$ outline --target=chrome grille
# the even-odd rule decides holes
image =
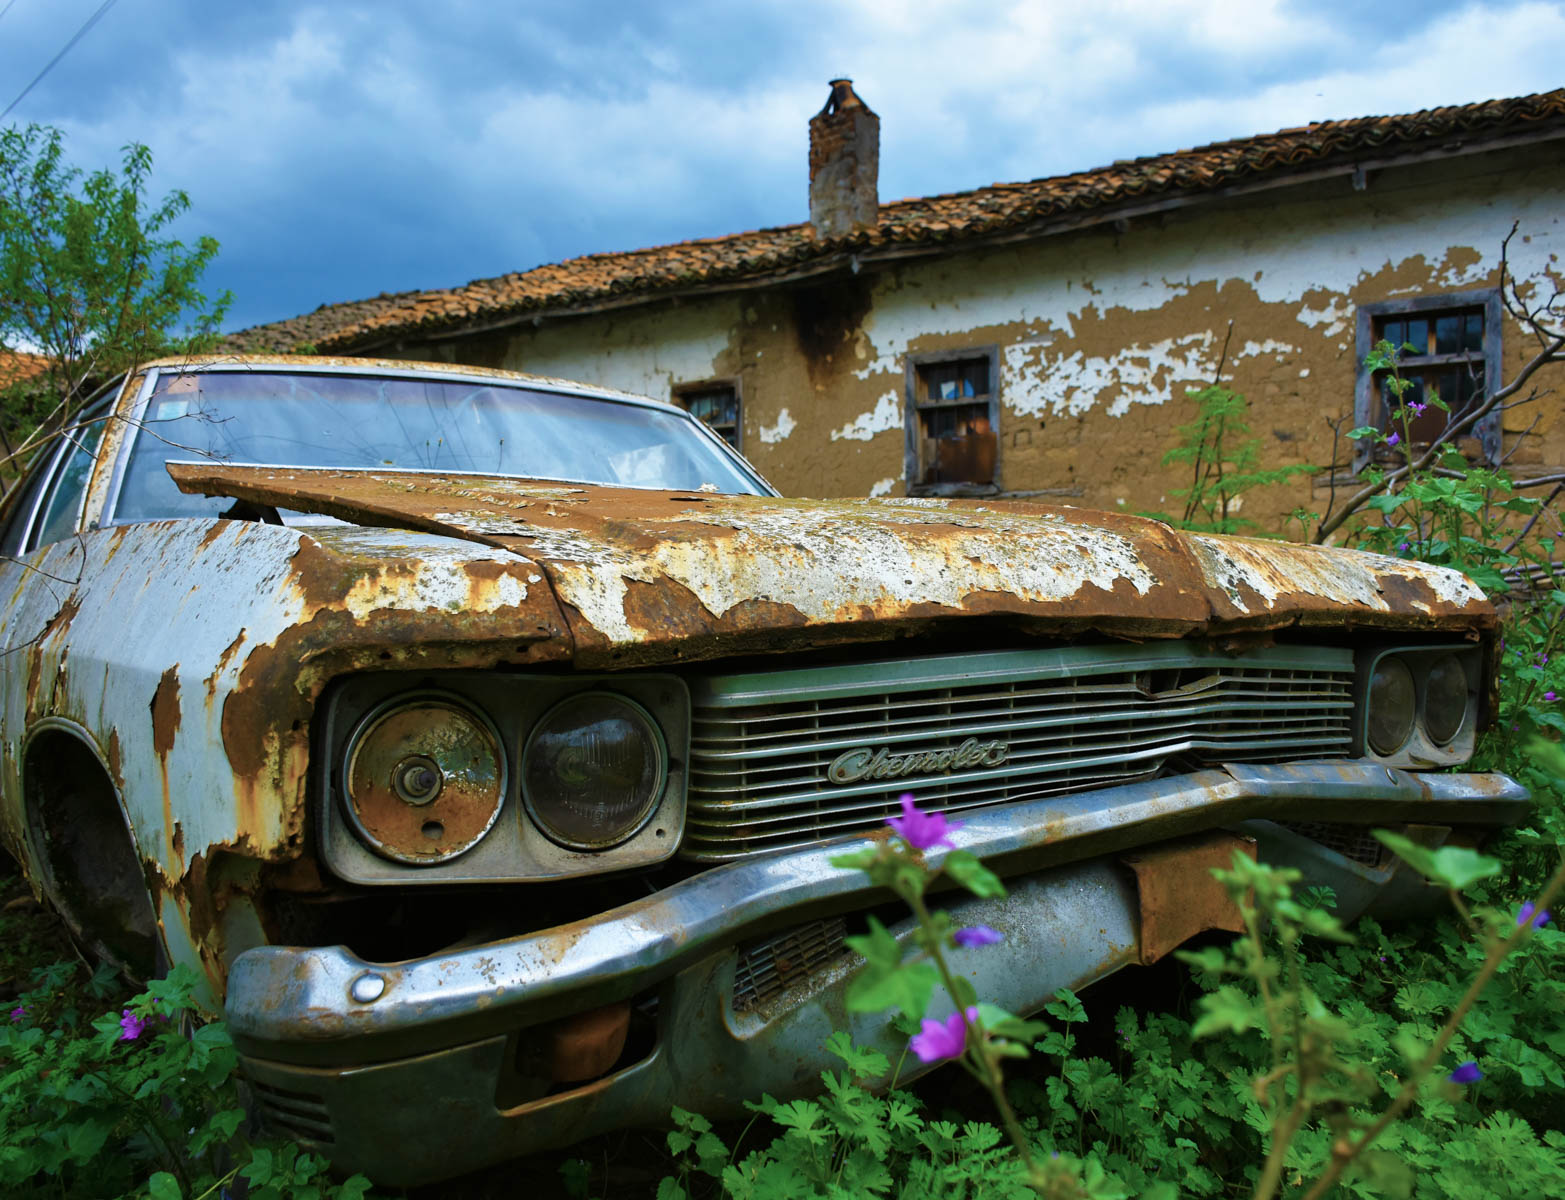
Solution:
[[[330,1116],[324,1100],[317,1094],[281,1088],[250,1079],[261,1123],[269,1130],[301,1140],[329,1147],[335,1140]]]
[[[1288,830],[1317,842],[1349,859],[1371,867],[1379,866],[1384,855],[1384,848],[1369,828],[1338,823],[1282,821],[1278,823]]]
[[[952,811],[1124,783],[1156,776],[1171,764],[1343,757],[1350,753],[1354,682],[1351,651],[1314,647],[1281,647],[1244,655],[1227,655],[1176,644],[988,653],[694,679],[690,800],[683,856],[711,862],[809,844],[823,837],[872,827],[896,812],[896,797],[911,790],[925,809]],[[838,756],[853,750],[903,755],[955,750],[971,739],[979,747],[997,739],[1007,746],[1004,762],[833,783],[826,772]]]
[[[831,918],[807,923],[746,947],[739,954],[733,985],[733,1009],[738,1012],[748,1011],[763,1005],[797,982],[807,979],[832,964],[845,950],[846,927],[843,918]]]

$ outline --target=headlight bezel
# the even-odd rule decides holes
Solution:
[[[547,838],[568,849],[582,851],[601,851],[610,849],[634,837],[653,816],[667,783],[668,767],[668,751],[665,739],[656,719],[635,701],[608,688],[595,688],[574,692],[564,697],[537,718],[523,743],[518,763],[518,774],[523,804],[529,817]],[[634,819],[613,835],[597,840],[569,837],[542,809],[546,798],[535,794],[529,786],[529,758],[548,722],[562,711],[595,699],[609,700],[625,706],[633,717],[645,724],[657,763],[650,795]]]
[[[1390,766],[1423,769],[1459,765],[1467,761],[1474,751],[1478,726],[1482,716],[1484,649],[1469,642],[1405,646],[1379,646],[1360,653],[1357,671],[1355,752]],[[1382,752],[1376,749],[1369,736],[1372,681],[1378,667],[1392,658],[1406,666],[1412,678],[1414,694],[1412,727],[1407,737],[1393,750]],[[1432,671],[1452,658],[1460,668],[1465,682],[1465,703],[1460,721],[1449,738],[1442,742],[1429,727],[1430,680]]]
[[[323,862],[340,878],[355,884],[408,884],[491,883],[559,879],[652,866],[674,855],[684,833],[692,703],[684,680],[669,674],[557,674],[456,670],[433,672],[377,672],[341,677],[324,694],[317,727],[312,811]],[[483,837],[462,853],[441,862],[396,862],[378,853],[365,841],[346,812],[346,754],[355,731],[374,713],[412,695],[443,695],[482,715],[497,730],[506,773],[505,796],[497,817]],[[662,740],[664,773],[661,791],[637,828],[616,843],[595,849],[566,846],[550,838],[529,814],[522,793],[522,754],[535,724],[543,715],[571,696],[594,691],[614,693],[643,709]]]
[[[451,863],[478,845],[493,828],[503,812],[509,790],[508,756],[503,738],[488,715],[456,695],[439,690],[424,690],[391,697],[367,712],[354,727],[346,741],[339,776],[342,813],[357,834],[375,853],[396,863],[423,868]],[[497,765],[497,794],[491,812],[478,828],[441,853],[421,853],[390,844],[370,827],[370,822],[354,795],[353,776],[366,741],[380,726],[404,712],[413,712],[445,710],[464,714],[489,740]],[[427,761],[434,770],[442,772],[441,784],[427,800],[418,801],[402,798],[411,810],[417,807],[419,817],[439,817],[436,807],[445,794],[448,777],[435,755],[423,753],[407,756]],[[393,779],[392,791],[401,791]]]

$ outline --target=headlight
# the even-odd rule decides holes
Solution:
[[[1425,678],[1423,712],[1424,727],[1432,740],[1442,746],[1451,742],[1462,729],[1469,706],[1469,689],[1467,675],[1460,660],[1452,653],[1438,659],[1431,665]]]
[[[574,849],[592,850],[610,847],[630,837],[647,821],[661,797],[667,775],[667,754],[662,733],[645,709],[631,700],[606,692],[588,692],[571,696],[549,710],[534,726],[522,756],[522,795],[533,820],[551,840]]]
[[[430,695],[392,700],[371,712],[353,733],[345,756],[344,785],[347,815],[359,834],[378,854],[402,863],[426,864],[449,861],[474,846],[495,823],[506,796],[505,764],[498,736],[486,718],[454,699]]]
[[[1415,718],[1415,688],[1411,670],[1401,658],[1386,656],[1377,663],[1369,684],[1367,736],[1370,747],[1375,753],[1384,756],[1392,755],[1405,744],[1412,731]]]

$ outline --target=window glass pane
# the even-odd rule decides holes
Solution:
[[[1450,402],[1447,395],[1455,386],[1452,372],[1428,372],[1417,379],[1417,387],[1408,391],[1406,395],[1409,400],[1408,427],[1411,441],[1416,445],[1427,445],[1442,433],[1448,420],[1447,414],[1432,401],[1437,396]]]
[[[989,371],[988,357],[978,359],[965,361],[961,366],[964,396],[986,396],[990,394]]]
[[[1406,322],[1402,320],[1387,320],[1382,324],[1381,340],[1388,341],[1394,346],[1400,348],[1406,339]]]
[[[495,384],[399,377],[245,371],[160,377],[131,450],[115,517],[120,520],[216,514],[231,506],[232,500],[183,495],[163,467],[168,460],[211,458],[221,461],[309,467],[401,468],[498,474],[533,479],[694,490],[709,482],[723,492],[755,493],[755,485],[681,415],[648,407]]]
[[[676,398],[691,414],[711,428],[736,449],[738,444],[739,402],[733,387],[716,387],[702,390],[681,392]]]
[[[955,399],[962,395],[959,363],[941,363],[919,368],[926,385],[926,397],[932,400]]]
[[[29,518],[47,479],[50,465],[56,457],[56,447],[48,446],[41,452],[35,454],[31,472],[19,486],[23,489],[21,493],[13,497],[6,528],[0,538],[0,553],[13,556],[21,553]]]
[[[1470,352],[1481,352],[1483,348],[1483,334],[1484,318],[1481,313],[1471,313],[1466,316],[1463,349]]]
[[[1429,353],[1429,320],[1422,318],[1409,318],[1406,323],[1405,343],[1411,348],[1404,351],[1408,355],[1425,355]]]
[[[1453,354],[1461,352],[1464,335],[1465,319],[1459,314],[1450,314],[1437,317],[1435,321],[1435,354]]]
[[[102,435],[106,422],[101,418],[91,424],[72,433],[69,438],[74,444],[45,504],[40,531],[34,541],[34,545],[43,546],[67,536],[74,530],[91,470],[96,460],[96,449]]]

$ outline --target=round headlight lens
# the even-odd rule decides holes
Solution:
[[[1377,664],[1369,684],[1367,736],[1370,747],[1377,755],[1392,755],[1404,745],[1411,733],[1415,717],[1415,685],[1410,669],[1399,657],[1384,657]]]
[[[459,702],[440,697],[395,700],[372,712],[352,735],[344,773],[347,815],[359,833],[377,853],[401,863],[428,864],[449,861],[474,846],[495,823],[505,798],[505,767],[498,736],[486,719]]]
[[[570,697],[546,713],[533,730],[523,754],[522,773],[523,796],[529,812],[546,835],[559,844],[576,849],[601,849],[626,840],[648,820],[662,793],[666,776],[666,753],[660,729],[643,708],[622,696],[592,691]]]
[[[1434,742],[1443,745],[1453,740],[1463,727],[1468,709],[1468,683],[1466,673],[1459,658],[1453,654],[1443,656],[1432,664],[1425,681],[1423,716],[1425,730]]]

